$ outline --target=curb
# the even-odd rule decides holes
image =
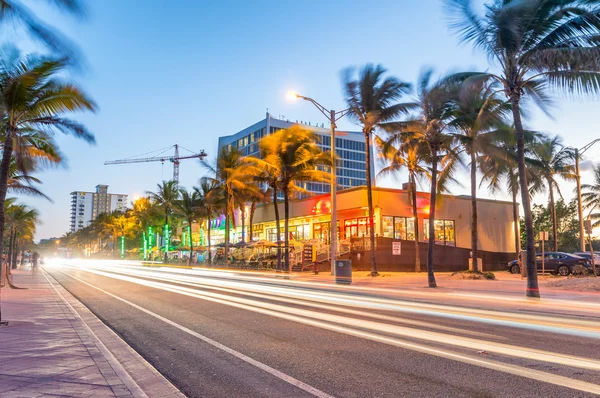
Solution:
[[[158,397],[165,398],[181,398],[186,397],[178,389],[111,329],[107,326],[48,273],[41,267],[42,274],[56,293],[73,315],[82,328],[75,328],[80,337],[88,337],[99,351],[104,359],[122,383],[109,377],[107,380],[118,397],[125,396],[132,396],[138,398]],[[124,386],[128,391],[122,391]],[[94,361],[98,359],[93,357]]]

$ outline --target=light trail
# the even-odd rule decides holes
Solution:
[[[457,340],[458,336],[454,336],[361,320],[287,307],[275,304],[265,303],[177,286],[170,285],[166,283],[149,281],[125,275],[121,275],[92,269],[83,269],[88,272],[167,291],[280,318],[395,346],[464,363],[549,383],[591,393],[600,394],[600,386],[598,385],[550,373],[538,371],[519,366],[471,356],[409,342],[376,333],[379,332],[389,333],[394,330],[396,333],[410,331],[413,335],[416,331],[420,334],[426,333],[426,340],[430,338],[444,338],[443,343],[451,344]],[[489,342],[481,342],[471,339],[461,338],[465,341],[471,340],[479,343],[488,344],[490,348],[506,355],[593,370],[600,370],[600,362],[584,358],[550,353],[544,351],[527,349]],[[150,311],[71,275],[66,275],[149,313]],[[172,324],[170,320],[161,317],[163,321]],[[68,268],[79,269],[75,267]]]
[[[397,299],[358,296],[334,292],[328,292],[291,289],[286,285],[272,286],[267,286],[259,284],[226,280],[211,279],[202,285],[212,289],[216,285],[229,288],[239,289],[239,294],[248,294],[248,292],[256,292],[268,294],[272,300],[272,296],[293,297],[304,300],[362,308],[411,313],[477,322],[481,322],[505,326],[522,328],[553,333],[600,339],[600,322],[571,319],[559,320],[555,317],[525,314],[519,314],[424,303],[401,301]],[[137,267],[129,268],[127,272],[121,268],[115,267],[110,271],[119,273],[147,277],[154,277],[160,280],[168,280],[178,283],[185,282],[197,284],[202,284],[199,278],[177,272],[171,273],[163,272],[157,273],[153,270],[141,269]],[[98,267],[97,269],[106,270],[107,267]],[[83,267],[83,269],[96,267]]]

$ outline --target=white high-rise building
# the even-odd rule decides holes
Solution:
[[[126,209],[128,196],[123,194],[108,194],[108,185],[96,185],[96,192],[90,192],[76,191],[71,193],[71,205],[70,232],[73,233],[87,226],[101,214],[111,212],[117,210],[123,211]]]

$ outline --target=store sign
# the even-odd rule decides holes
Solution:
[[[303,252],[303,264],[306,265],[313,263],[315,260],[314,256],[315,252],[315,251],[312,245],[304,245]]]
[[[392,242],[392,255],[401,255],[401,242]]]
[[[252,229],[253,232],[263,232],[264,230],[264,224],[253,224]]]
[[[316,215],[325,214],[331,213],[331,202],[328,200],[318,200],[312,210],[312,213]]]

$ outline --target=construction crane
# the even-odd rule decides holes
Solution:
[[[207,156],[203,149],[198,153],[194,153],[186,149],[188,151],[192,153],[191,155],[181,156],[179,154],[180,145],[176,144],[174,146],[159,150],[154,152],[155,153],[160,151],[165,152],[170,148],[174,148],[174,155],[165,155],[159,154],[159,156],[147,157],[135,157],[111,161],[106,161],[103,165],[127,164],[134,163],[157,162],[162,162],[169,161],[173,163],[173,179],[178,185],[179,181],[179,166],[181,160],[197,158],[201,160]],[[137,156],[142,156],[153,153],[152,152]]]

